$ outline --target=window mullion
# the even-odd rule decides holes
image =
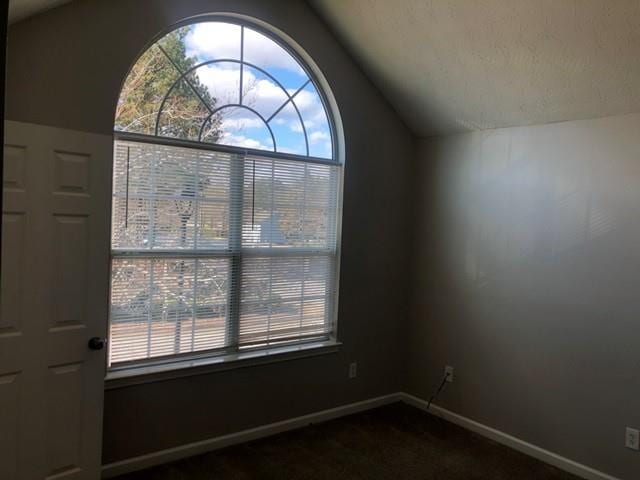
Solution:
[[[332,203],[327,223],[327,238],[333,254],[333,260],[330,265],[331,271],[328,280],[328,289],[329,293],[325,311],[325,322],[334,336],[337,329],[337,299],[338,269],[337,259],[339,218],[337,217],[341,202],[340,195],[341,174],[338,170],[330,169],[330,193],[329,198]]]
[[[232,351],[236,351],[238,347],[240,322],[240,304],[242,259],[241,255],[242,245],[242,238],[244,187],[244,171],[245,155],[232,155],[230,165],[229,221],[229,248],[231,252],[229,274],[228,305],[228,322],[226,332],[226,346]]]
[[[151,164],[150,189],[152,197],[149,202],[148,209],[149,207],[149,244],[151,248],[155,247],[156,227],[157,203],[157,199],[153,198],[157,195],[157,182],[158,160],[158,152],[156,150],[150,159]]]
[[[149,277],[149,295],[147,317],[147,331],[146,354],[148,358],[151,353],[152,336],[153,314],[154,303],[155,297],[154,274],[154,268],[155,266],[153,260],[149,260],[148,264],[150,268]]]
[[[202,180],[201,182],[200,161],[200,156],[196,155],[195,181],[194,190],[195,191],[194,206],[193,210],[194,214],[193,223],[194,223],[193,244],[194,251],[198,251],[200,207],[200,198],[202,194],[201,188]],[[193,287],[192,310],[192,316],[190,342],[190,348],[193,352],[195,345],[195,338],[197,323],[198,301],[198,269],[200,261],[196,258],[194,261],[194,278]]]
[[[300,206],[301,212],[301,223],[302,241],[303,245],[306,245],[306,237],[305,233],[306,221],[307,196],[308,180],[308,165],[305,165],[304,171],[304,175],[303,198]],[[302,258],[302,271],[301,292],[300,303],[299,328],[302,329],[304,317],[305,284],[306,282],[306,259]]]

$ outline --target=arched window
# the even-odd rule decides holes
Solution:
[[[117,108],[115,129],[119,131],[260,150],[333,159],[332,131],[324,102],[309,70],[280,43],[266,34],[246,25],[215,21],[194,23],[177,29],[164,36],[144,52],[132,68],[124,84]]]
[[[109,363],[111,370],[187,360],[195,355],[237,358],[247,352],[299,349],[302,343],[312,347],[334,341],[342,168],[336,157],[335,129],[326,99],[311,70],[289,46],[269,32],[237,19],[218,18],[186,24],[161,37],[139,56],[125,80],[116,109],[114,153]]]

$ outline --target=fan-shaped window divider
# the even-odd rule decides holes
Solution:
[[[267,151],[330,160],[334,160],[335,142],[326,103],[308,69],[289,50],[269,36],[246,25],[214,21],[204,21],[178,28],[151,45],[137,60],[124,83],[117,107],[115,129],[117,133],[149,136],[240,148],[249,151]],[[122,138],[131,139],[135,137],[122,134]]]
[[[232,359],[336,344],[337,281],[342,165],[336,160],[333,122],[323,95],[307,67],[281,42],[249,24],[217,21],[200,21],[177,28],[151,45],[136,61],[124,82],[116,111],[112,216],[109,369],[118,376],[141,367],[167,369],[170,363]]]

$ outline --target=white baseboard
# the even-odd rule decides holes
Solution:
[[[188,444],[104,465],[102,469],[102,478],[109,478],[207,452],[233,445],[269,436],[302,427],[311,424],[325,421],[371,409],[396,402],[402,400],[402,394],[395,393],[318,412],[222,436]]]
[[[399,401],[403,402],[426,411],[427,401],[403,392],[397,393],[374,398],[254,428],[140,456],[104,465],[102,469],[102,478],[109,478],[211,451],[225,447],[269,436],[309,425],[364,411]],[[614,477],[529,443],[433,404],[429,412],[462,427],[549,464],[587,480],[621,480]]]
[[[429,412],[455,424],[530,456],[587,480],[619,480],[617,478],[544,449],[460,415],[433,404],[432,403]],[[402,392],[400,396],[403,402],[426,411],[428,402],[412,395]]]

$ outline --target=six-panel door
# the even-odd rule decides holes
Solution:
[[[0,479],[17,480],[62,479],[60,480],[99,479],[105,350],[93,351],[87,345],[90,337],[106,337],[108,306],[109,225],[112,139],[106,136],[15,122],[5,122],[2,236],[2,276],[0,312]]]

